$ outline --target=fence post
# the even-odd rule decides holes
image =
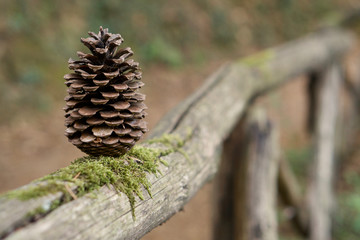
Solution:
[[[265,113],[259,110],[250,112],[245,119],[240,122],[235,130],[224,146],[224,164],[221,169],[227,169],[227,183],[222,182],[222,201],[220,201],[220,211],[218,215],[214,239],[260,239],[273,240],[278,239],[277,234],[276,207],[277,181],[277,177],[279,158],[279,152],[277,142],[277,132],[265,114]]]
[[[339,91],[341,80],[340,68],[338,64],[333,63],[326,67],[319,76],[320,84],[317,97],[317,113],[314,132],[314,159],[311,169],[312,173],[309,185],[309,207],[310,239],[315,240],[327,240],[331,239],[331,216],[333,208],[333,199],[334,199],[332,186],[335,157],[335,132],[338,107]]]

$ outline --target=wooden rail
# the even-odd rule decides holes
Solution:
[[[127,197],[123,194],[119,195],[112,187],[104,186],[91,195],[78,198],[54,209],[49,207],[55,200],[60,200],[62,196],[61,192],[25,201],[10,199],[5,196],[0,198],[0,237],[7,239],[138,239],[168,219],[180,210],[198,191],[206,182],[212,179],[218,170],[224,141],[232,132],[239,121],[244,115],[248,105],[257,96],[275,88],[301,74],[320,71],[334,62],[341,62],[343,56],[353,44],[353,36],[347,32],[339,29],[326,29],[276,48],[269,49],[253,56],[224,65],[215,72],[198,91],[181,103],[165,116],[152,132],[151,138],[158,137],[164,134],[175,134],[185,139],[190,129],[192,133],[190,138],[186,139],[185,144],[182,149],[187,155],[175,152],[163,157],[168,164],[160,166],[161,176],[157,177],[149,174],[148,178],[152,185],[152,198],[145,192],[143,201],[137,199],[135,206],[136,220],[133,220]],[[30,223],[28,215],[40,207],[44,210],[44,214]],[[22,187],[23,189],[30,188],[31,184]],[[268,178],[274,180],[273,172]],[[158,146],[154,144],[149,147]]]

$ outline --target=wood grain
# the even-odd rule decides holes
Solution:
[[[340,67],[336,62],[329,65],[320,76],[320,86],[318,92],[318,108],[315,127],[314,142],[314,160],[312,164],[312,175],[309,187],[309,214],[310,236],[310,240],[326,240],[331,239],[331,217],[334,207],[334,200],[333,185],[335,161],[335,138],[339,96],[340,87],[342,79],[340,72]]]

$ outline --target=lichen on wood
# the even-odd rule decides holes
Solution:
[[[277,52],[272,49],[271,48],[266,50],[265,50],[253,55],[249,56],[250,57],[241,58],[237,61],[235,62],[246,65],[250,67],[255,67],[265,63],[269,63],[269,61],[275,57],[276,53]]]
[[[176,151],[185,154],[181,149],[186,140],[176,135],[164,134],[162,137],[149,140],[142,145],[136,145],[127,153],[117,158],[104,156],[96,157],[92,157],[88,156],[77,159],[68,166],[35,181],[33,187],[22,189],[18,189],[7,193],[8,198],[15,198],[24,201],[58,192],[63,192],[62,204],[71,201],[76,197],[80,197],[97,189],[105,185],[112,185],[119,193],[123,193],[128,197],[131,207],[133,216],[135,219],[134,205],[135,207],[136,196],[143,200],[142,186],[151,197],[151,184],[146,177],[148,173],[156,175],[161,174],[158,168],[160,163],[166,165],[167,163],[160,158]],[[44,209],[42,208],[37,211],[29,214],[33,217],[40,214],[45,214],[56,208]],[[158,147],[151,147],[155,143]],[[57,208],[61,204],[56,204]]]

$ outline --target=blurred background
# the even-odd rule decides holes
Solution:
[[[146,85],[142,91],[147,95],[148,115],[147,119],[151,129],[162,116],[180,101],[197,89],[208,76],[224,63],[302,36],[333,20],[359,6],[358,0],[199,0],[160,0],[151,2],[144,0],[63,1],[59,0],[0,0],[0,7],[0,192],[12,189],[67,165],[76,158],[85,155],[68,142],[64,134],[63,99],[66,94],[63,75],[68,73],[67,60],[71,57],[77,59],[76,51],[87,51],[80,41],[80,37],[86,37],[88,31],[98,32],[99,26],[107,27],[113,33],[120,33],[125,40],[123,46],[129,46],[135,51],[134,60],[139,61],[143,71],[143,80]],[[304,93],[305,81],[298,79],[263,99],[257,104],[267,106],[276,124],[281,127],[281,141],[287,157],[300,179],[305,178],[307,162],[310,154],[308,137],[304,135],[306,111],[306,99]],[[179,213],[166,223],[151,232],[143,239],[211,239],[211,232],[213,200],[215,191],[210,183]],[[339,171],[337,189],[339,198],[334,239],[357,239],[360,235],[360,154],[348,161]],[[292,239],[291,228],[283,224],[281,228],[284,239]]]

